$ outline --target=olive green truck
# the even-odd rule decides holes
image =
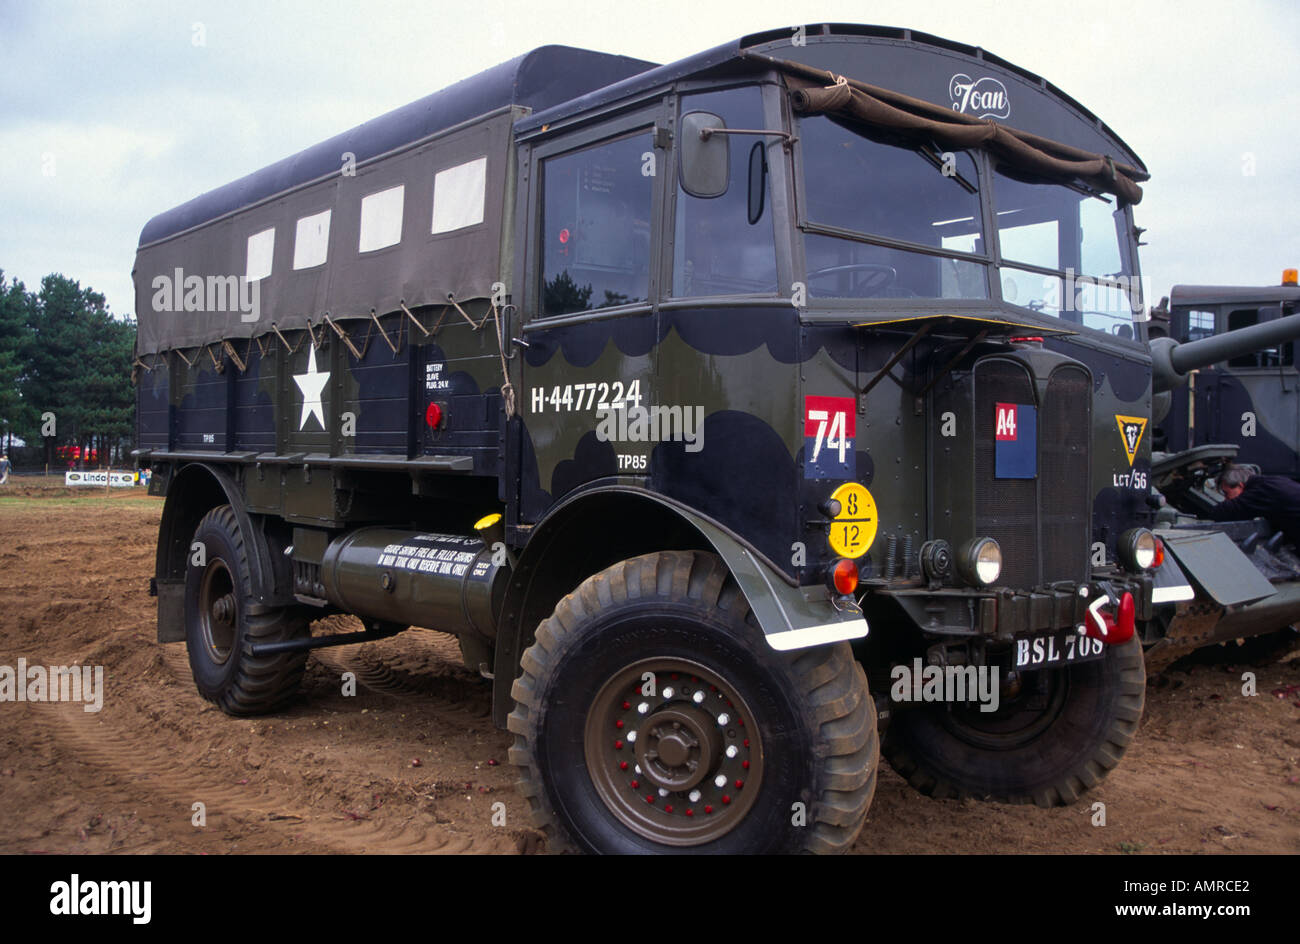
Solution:
[[[139,455],[164,503],[154,580],[160,641],[185,641],[198,690],[233,716],[277,710],[293,697],[311,648],[377,639],[416,625],[456,634],[467,666],[491,682],[495,723],[512,731],[521,790],[552,841],[591,851],[840,851],[853,844],[868,812],[882,755],[922,793],[1049,805],[1074,801],[1116,765],[1137,726],[1145,695],[1141,635],[1191,589],[1148,529],[1152,361],[1143,340],[1133,208],[1147,175],[1140,161],[1104,123],[1051,83],[978,48],[898,28],[817,25],[755,34],[665,66],[554,45],[534,50],[155,217],[143,228],[137,260]],[[312,637],[312,621],[340,611],[360,617],[363,632]]]

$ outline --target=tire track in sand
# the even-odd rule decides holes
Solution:
[[[203,756],[190,756],[204,748],[196,744],[187,750],[159,740],[153,727],[131,722],[137,706],[117,704],[97,714],[85,712],[80,704],[49,704],[28,713],[35,725],[44,727],[89,763],[117,775],[176,805],[176,815],[188,823],[195,800],[204,802],[210,822],[217,817],[230,817],[230,825],[271,831],[343,852],[368,853],[418,853],[515,852],[515,838],[505,833],[486,842],[448,830],[412,804],[390,802],[375,809],[323,811],[303,801],[294,791],[256,772],[238,780]],[[182,645],[164,644],[162,657],[169,673],[192,686],[187,655]],[[386,682],[382,670],[375,677]]]

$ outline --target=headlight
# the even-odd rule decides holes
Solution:
[[[1150,530],[1143,528],[1134,528],[1124,533],[1119,540],[1118,549],[1121,561],[1129,570],[1140,571],[1149,569],[1156,564],[1157,552],[1157,540]]]
[[[1000,547],[995,540],[988,538],[975,538],[965,543],[957,555],[958,570],[963,579],[972,586],[989,586],[997,581],[1001,573],[1002,559]]]

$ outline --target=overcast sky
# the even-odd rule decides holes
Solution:
[[[1174,283],[1276,284],[1283,266],[1300,266],[1300,15],[1291,3],[1004,0],[708,3],[703,0],[644,0],[632,3],[542,0],[475,0],[471,3],[249,2],[34,3],[0,0],[0,156],[0,269],[34,289],[49,272],[60,272],[106,294],[114,312],[134,310],[130,273],[140,230],[151,216],[364,121],[540,45],[556,42],[665,63],[759,30],[812,22],[865,22],[913,28],[984,48],[1047,78],[1100,116],[1142,157],[1154,175],[1135,214],[1149,231],[1142,266],[1159,298]]]

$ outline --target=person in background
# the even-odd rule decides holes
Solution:
[[[1285,540],[1300,549],[1300,484],[1284,476],[1260,475],[1245,467],[1229,466],[1220,474],[1217,485],[1226,499],[1211,510],[1210,517],[1217,521],[1248,520],[1257,517],[1264,517],[1274,529],[1284,532]]]
[[[7,484],[11,467],[11,463],[6,453],[0,456],[0,485]]]

